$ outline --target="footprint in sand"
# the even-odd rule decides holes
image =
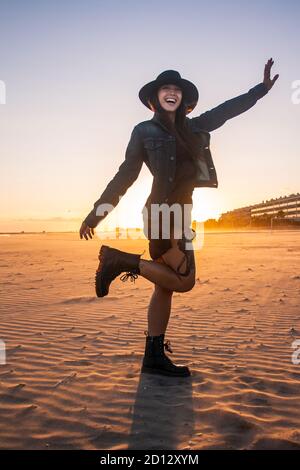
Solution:
[[[74,338],[74,339],[79,340],[86,338],[87,335],[85,334],[81,334],[83,335],[80,335]]]
[[[263,350],[267,350],[271,348],[272,347],[263,343],[261,343],[257,345],[257,349]]]
[[[86,360],[66,360],[62,362],[67,365],[82,366],[87,366],[92,365],[94,364],[90,361]]]
[[[248,309],[242,308],[238,310],[237,309],[236,313],[247,313],[250,311]]]
[[[191,311],[191,312],[196,310],[192,307],[187,307],[185,306],[183,307],[184,311]]]
[[[26,385],[25,383],[20,383],[11,387],[10,388],[11,391],[15,391],[23,389]]]
[[[223,352],[231,355],[237,354],[235,353],[237,352],[232,349],[224,349]]]
[[[199,279],[201,278],[197,278],[196,281],[197,283],[202,284],[206,284],[210,282],[210,280],[209,279],[201,280]]]
[[[195,334],[191,335],[187,338],[194,340],[196,340],[200,338]]]
[[[58,382],[54,385],[54,388],[56,388],[60,386],[60,385],[64,385],[70,383],[75,377],[76,379],[77,373],[75,372],[71,374]]]
[[[24,408],[20,411],[19,415],[24,415],[33,411],[38,408],[38,405],[32,404],[30,405],[29,405]]]
[[[0,373],[0,378],[3,378],[10,375],[14,373],[14,369],[12,369],[8,371],[1,374]]]

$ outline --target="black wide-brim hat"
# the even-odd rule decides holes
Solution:
[[[165,84],[173,84],[178,86],[181,88],[183,96],[182,98],[186,106],[186,114],[190,113],[195,107],[198,101],[199,97],[198,89],[193,83],[186,79],[182,78],[178,71],[172,70],[166,70],[158,75],[156,79],[144,85],[140,90],[138,95],[143,104],[150,109],[152,109],[150,105],[149,100],[154,92],[157,91],[159,87]]]

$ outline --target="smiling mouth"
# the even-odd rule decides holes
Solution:
[[[174,98],[167,98],[166,97],[165,102],[172,105],[176,104],[177,100]]]

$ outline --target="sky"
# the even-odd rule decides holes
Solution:
[[[240,0],[204,2],[200,0],[143,2],[134,0],[38,1],[0,0],[0,231],[76,231],[122,163],[132,130],[137,123],[152,118],[153,114],[138,98],[139,89],[166,69],[178,70],[182,77],[192,81],[200,91],[198,104],[189,117],[195,117],[229,99],[244,93],[263,80],[264,65],[271,56],[274,60],[271,76],[280,75],[273,88],[248,111],[228,121],[220,128],[211,132],[211,150],[219,182],[218,188],[195,188],[193,196],[193,219],[201,221],[211,217],[217,218],[224,212],[272,198],[299,192],[300,154],[299,128],[300,106],[292,100],[292,83],[300,79],[299,53],[300,3],[295,1],[256,0],[251,2]],[[152,176],[144,163],[138,178],[128,190],[117,206],[96,229],[109,229],[115,226],[142,226],[142,209],[151,188]]]

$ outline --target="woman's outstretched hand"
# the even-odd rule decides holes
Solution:
[[[83,221],[79,232],[81,240],[84,237],[87,241],[88,239],[89,236],[92,240],[92,236],[94,235],[94,229],[90,227],[84,222]]]
[[[268,90],[270,90],[279,76],[279,74],[276,74],[273,79],[270,78],[270,74],[271,68],[274,62],[272,58],[271,57],[265,65],[264,70],[264,78],[263,83],[267,86]]]

